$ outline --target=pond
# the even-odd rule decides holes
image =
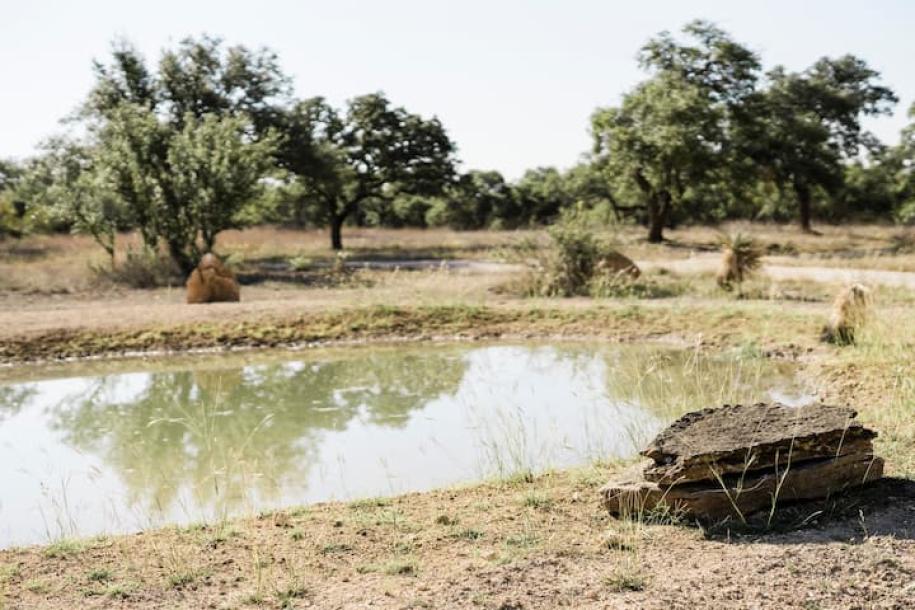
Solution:
[[[664,425],[687,410],[728,403],[773,399],[800,403],[811,398],[789,368],[749,354],[738,353],[711,358],[657,345],[560,344],[381,346],[177,357],[10,369],[0,375],[0,547],[41,542],[66,537],[133,531],[165,524],[210,521],[276,507],[394,494],[634,455]]]

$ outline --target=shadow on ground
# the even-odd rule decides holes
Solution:
[[[703,530],[707,538],[739,543],[795,544],[826,543],[840,541],[848,543],[860,542],[871,536],[891,536],[901,540],[915,540],[915,480],[899,478],[884,478],[872,483],[823,500],[801,502],[780,506],[771,517],[765,512],[758,513],[747,518],[746,524],[734,519],[708,526]]]

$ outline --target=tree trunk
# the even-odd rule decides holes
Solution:
[[[646,208],[649,226],[648,242],[652,243],[659,243],[663,241],[663,229],[665,224],[670,195],[667,191],[657,192],[639,168],[633,172],[633,177],[637,185],[645,197],[646,201]]]
[[[193,260],[192,256],[188,254],[177,244],[172,242],[168,244],[170,256],[178,266],[184,276],[188,276],[196,268],[198,261]]]
[[[345,217],[336,215],[331,218],[331,245],[332,249],[338,251],[343,249],[342,238],[342,228]]]
[[[660,219],[660,215],[656,213],[657,206],[654,205],[649,207],[649,230],[648,241],[651,243],[661,243],[663,240],[663,231],[664,223]]]
[[[666,191],[662,191],[649,199],[648,209],[649,231],[648,241],[651,243],[661,243],[663,240],[663,230],[667,223],[667,219],[671,203],[671,194]]]
[[[812,213],[811,210],[811,193],[809,187],[803,183],[795,182],[794,187],[795,193],[797,197],[799,205],[799,221],[801,230],[806,233],[813,233],[811,222]]]
[[[216,233],[203,232],[203,239],[205,246],[205,252],[212,252],[215,243]]]

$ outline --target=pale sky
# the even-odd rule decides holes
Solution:
[[[550,165],[568,168],[589,148],[588,117],[596,106],[617,104],[622,93],[643,77],[634,60],[640,45],[661,30],[676,30],[694,18],[710,19],[761,55],[766,69],[779,63],[800,71],[820,57],[853,53],[865,59],[901,99],[893,117],[870,120],[865,124],[887,143],[897,142],[909,106],[915,99],[915,0],[768,0],[764,1],[603,0],[390,0],[258,1],[0,0],[0,157],[22,158],[33,153],[41,140],[63,129],[57,121],[76,107],[92,85],[91,59],[105,58],[114,37],[130,38],[151,61],[157,61],[160,50],[189,35],[210,34],[252,47],[267,46],[278,52],[284,71],[293,77],[297,96],[323,95],[336,104],[359,94],[383,90],[393,102],[417,113],[439,116],[457,144],[464,168],[496,169],[515,179],[527,168]]]

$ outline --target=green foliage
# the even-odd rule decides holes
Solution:
[[[15,161],[0,159],[0,192],[10,190],[15,186],[16,182],[21,175],[22,169]]]
[[[677,43],[668,33],[663,33],[642,48],[640,64],[654,73],[625,96],[621,107],[597,109],[592,118],[596,155],[615,179],[635,186],[641,194],[649,226],[649,241],[660,241],[674,209],[682,205],[690,186],[718,179],[719,169],[728,166],[730,126],[739,118],[736,110],[755,86],[759,64],[755,55],[729,38],[724,32],[705,22],[697,21],[685,26],[684,33],[696,41],[693,46]]]
[[[578,218],[569,217],[551,227],[549,233],[555,249],[554,257],[549,263],[547,273],[548,278],[544,284],[543,290],[546,296],[571,296],[588,293],[589,283],[594,275],[597,264],[606,248]]]
[[[331,228],[331,244],[334,249],[342,249],[342,226],[345,221],[371,204],[376,213],[403,195],[437,196],[441,194],[454,176],[454,147],[438,118],[425,119],[400,107],[393,107],[382,93],[361,96],[350,100],[343,114],[318,97],[298,102],[284,114],[282,122],[284,136],[278,156],[279,163],[303,185],[302,202],[316,210],[315,217]]]
[[[915,103],[913,103],[908,112],[911,123],[903,130],[900,145],[891,153],[891,157],[895,162],[893,176],[893,188],[897,202],[896,219],[906,224],[915,224]]]
[[[392,200],[370,200],[354,215],[357,223],[369,226],[380,226],[397,228],[406,227],[426,227],[430,209],[437,204],[441,198],[403,193],[396,195]]]
[[[11,192],[7,191],[0,191],[0,238],[6,235],[11,235],[14,237],[21,237],[26,231],[26,223],[20,211],[21,207],[16,204],[20,202],[15,201]]]
[[[94,62],[96,83],[83,109],[83,116],[93,120],[106,119],[125,105],[160,111],[166,123],[180,130],[189,116],[199,120],[209,114],[220,116],[233,115],[247,115],[258,135],[267,132],[276,123],[279,105],[290,95],[290,79],[281,72],[276,54],[266,49],[252,50],[240,45],[227,47],[220,38],[203,35],[200,39],[186,38],[180,41],[176,48],[164,50],[155,72],[148,67],[145,60],[129,42],[120,39],[112,45],[111,63]]]
[[[735,143],[781,191],[791,189],[797,202],[801,227],[809,232],[815,193],[819,189],[834,196],[843,184],[843,164],[856,156],[862,147],[875,148],[874,137],[860,128],[861,116],[887,114],[897,99],[891,90],[876,83],[879,75],[862,60],[849,54],[838,59],[822,58],[802,73],[790,73],[780,66],[770,71],[767,76],[769,87],[748,99]]]
[[[898,147],[882,147],[860,124],[863,117],[887,113],[897,98],[862,59],[850,55],[821,59],[803,71],[791,72],[780,66],[764,73],[757,55],[709,22],[693,21],[677,36],[664,31],[644,44],[637,60],[648,76],[625,95],[618,106],[596,109],[591,118],[593,153],[565,172],[548,166],[529,170],[513,183],[497,172],[473,170],[456,176],[455,147],[438,118],[426,118],[392,105],[381,92],[357,97],[338,110],[319,97],[296,101],[274,52],[227,45],[215,37],[188,38],[163,52],[157,64],[150,63],[125,41],[116,42],[107,61],[94,63],[95,85],[74,119],[82,124],[84,139],[49,141],[42,155],[24,164],[0,160],[0,236],[35,230],[73,230],[90,235],[114,258],[117,231],[138,229],[148,249],[164,248],[186,273],[223,230],[269,221],[301,227],[330,227],[332,247],[342,249],[342,225],[405,227],[446,226],[456,229],[511,229],[551,224],[574,205],[594,223],[637,221],[647,224],[649,241],[662,241],[664,229],[685,222],[717,222],[738,217],[785,221],[799,214],[802,227],[810,229],[812,216],[836,222],[848,218],[915,220],[915,122],[904,130]]]
[[[610,292],[610,284],[629,282],[632,276],[629,268],[619,268],[618,261],[621,257],[611,243],[596,237],[587,218],[580,207],[567,209],[558,221],[548,229],[552,246],[542,254],[537,264],[537,272],[532,276],[525,291],[534,296],[599,296],[601,291]]]
[[[818,216],[827,220],[834,221],[850,218],[873,220],[892,218],[899,198],[894,182],[894,174],[900,170],[899,164],[889,153],[872,156],[869,163],[856,160],[844,167],[842,185],[836,196],[829,198],[828,204],[815,209]]]
[[[526,171],[515,187],[522,217],[527,224],[545,224],[553,221],[557,218],[561,211],[574,203],[567,188],[563,175],[554,168],[549,166]]]
[[[260,190],[260,179],[269,169],[276,139],[269,135],[251,142],[246,133],[250,125],[245,117],[207,115],[198,120],[191,115],[186,116],[179,131],[163,122],[151,111],[135,105],[127,105],[115,110],[99,134],[99,165],[114,183],[114,190],[130,208],[148,248],[155,250],[162,241],[179,267],[187,274],[203,253],[212,249],[217,234],[224,230],[241,226],[244,207],[255,200]]]
[[[139,289],[148,289],[170,285],[180,285],[183,280],[181,271],[175,264],[173,260],[143,246],[140,250],[128,249],[124,261],[118,266],[114,266],[110,269],[102,268],[94,268],[96,276],[113,283],[120,284]]]
[[[277,113],[275,106],[288,91],[288,82],[277,67],[275,56],[266,51],[254,53],[242,47],[224,48],[220,40],[206,37],[199,40],[187,39],[163,55],[156,73],[150,70],[136,50],[124,42],[115,44],[110,64],[95,63],[96,83],[80,114],[91,136],[83,150],[88,158],[74,180],[77,185],[83,176],[107,198],[116,198],[140,232],[148,249],[154,250],[162,243],[185,274],[193,268],[203,251],[211,250],[218,232],[241,226],[249,219],[243,208],[258,198],[261,180],[271,166],[277,138],[271,130]],[[108,238],[110,221],[99,234]],[[104,201],[94,207],[105,209]]]
[[[44,144],[44,154],[30,162],[18,185],[17,195],[29,201],[29,214],[33,224],[64,228],[90,235],[106,252],[113,261],[117,231],[132,227],[135,222],[133,212],[115,193],[111,174],[99,161],[97,149],[71,140],[61,139],[52,139]]]
[[[497,224],[502,228],[512,228],[522,224],[521,210],[515,190],[499,172],[472,170],[461,176],[448,190],[446,196],[435,201],[426,213],[426,222],[432,226],[448,226],[458,230],[481,229]]]
[[[634,278],[624,273],[602,273],[595,276],[590,283],[589,290],[590,296],[597,298],[617,298],[656,299],[676,297],[686,292],[686,286],[681,282],[659,282],[655,279],[642,277]]]
[[[66,558],[76,556],[83,552],[87,547],[86,543],[79,541],[68,539],[62,539],[50,544],[44,548],[43,553],[45,557],[55,559]]]
[[[94,569],[87,574],[87,579],[91,582],[108,582],[111,578],[111,572],[106,569]]]
[[[20,236],[26,231],[25,203],[15,199],[13,191],[21,175],[21,168],[15,162],[0,159],[0,239],[5,235]]]
[[[915,224],[915,199],[901,203],[896,212],[896,217],[900,223],[910,225]]]
[[[595,209],[594,219],[601,224],[620,220],[621,216],[616,207],[616,201],[602,173],[592,163],[580,163],[564,173],[549,166],[527,171],[516,183],[508,183],[499,172],[472,170],[462,175],[447,191],[445,196],[433,200],[426,213],[425,221],[428,226],[447,226],[460,230],[492,228],[499,229],[540,226],[554,222],[563,211],[578,203],[584,209]]]
[[[624,97],[621,107],[598,109],[591,120],[596,144],[594,162],[616,194],[630,201],[635,190],[636,202],[621,207],[649,224],[649,241],[661,241],[663,228],[681,220],[714,221],[737,217],[788,218],[791,208],[799,209],[802,228],[809,230],[814,209],[828,219],[867,215],[887,217],[899,202],[898,187],[892,187],[894,167],[902,167],[892,154],[880,156],[874,137],[860,128],[860,117],[887,113],[896,99],[892,91],[878,83],[879,74],[857,57],[823,58],[801,73],[790,73],[780,66],[766,73],[765,88],[758,88],[760,64],[756,56],[713,25],[696,21],[683,28],[692,44],[683,44],[664,32],[644,46],[639,61],[652,75]],[[853,162],[863,147],[878,155],[869,167]]]

